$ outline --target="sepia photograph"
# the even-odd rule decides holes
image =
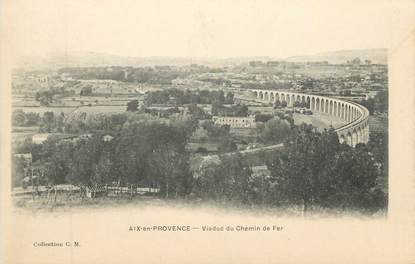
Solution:
[[[276,263],[283,260],[293,263],[305,263],[296,257],[288,258],[287,251],[301,236],[302,229],[310,237],[319,237],[304,224],[328,221],[330,230],[332,223],[346,218],[364,222],[370,232],[390,219],[391,179],[400,175],[391,172],[389,160],[400,160],[399,153],[390,151],[390,126],[393,115],[391,93],[400,90],[393,83],[391,75],[401,71],[394,57],[405,36],[414,38],[415,1],[405,1],[258,1],[146,1],[84,1],[19,0],[3,2],[2,31],[8,38],[1,50],[8,62],[7,80],[10,88],[4,98],[8,109],[1,117],[9,120],[9,141],[0,143],[8,148],[8,176],[4,172],[2,186],[10,203],[10,223],[15,223],[16,236],[6,246],[9,263],[134,263],[133,251],[126,253],[128,241],[133,241],[143,249],[158,245],[172,254],[171,241],[190,242],[184,234],[200,235],[194,245],[203,245],[202,240],[237,239],[241,248],[244,240],[257,241],[261,235],[288,245],[282,250],[284,257],[278,259],[278,250],[260,257],[230,258],[217,252],[209,258],[197,250],[197,258],[179,254],[172,258],[156,255],[154,247],[142,257],[143,263],[261,263]],[[360,257],[340,254],[337,248],[327,253],[339,263],[372,263],[369,251]],[[402,259],[386,255],[400,263],[409,263],[409,244],[402,249]],[[310,255],[311,260],[328,262],[323,256]],[[362,241],[374,242],[377,238],[366,235]],[[352,222],[351,229],[362,235],[356,223]],[[324,244],[330,243],[329,235],[322,235]],[[23,245],[22,254],[18,253],[18,244]],[[115,250],[109,243],[121,244]],[[339,233],[347,237],[347,228]],[[110,250],[98,254],[99,248]]]

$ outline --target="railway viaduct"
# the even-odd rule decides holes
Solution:
[[[311,111],[323,113],[339,118],[347,122],[346,124],[335,129],[335,130],[338,135],[340,143],[346,142],[349,145],[353,147],[359,143],[367,143],[369,140],[369,111],[363,106],[359,104],[341,99],[324,96],[290,92],[273,90],[251,89],[256,98],[264,102],[268,102],[273,103],[279,100],[281,102],[286,101],[288,106],[292,106],[296,101],[306,103]]]

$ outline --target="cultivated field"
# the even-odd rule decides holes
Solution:
[[[97,105],[99,106],[83,106],[76,109],[75,112],[97,113],[114,113],[125,112],[126,110],[126,105],[115,105],[105,106],[101,106]]]

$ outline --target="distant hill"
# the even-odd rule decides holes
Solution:
[[[355,58],[360,58],[362,61],[367,59],[377,64],[387,64],[387,49],[380,48],[378,49],[370,49],[348,50],[342,50],[338,51],[328,52],[319,53],[314,55],[289,57],[283,60],[294,62],[303,62],[307,61],[311,62],[320,61],[327,61],[332,64],[337,64],[344,63],[349,60],[353,60]]]
[[[178,66],[194,64],[208,65],[213,67],[220,66],[224,66],[240,64],[246,64],[250,61],[255,60],[261,60],[266,61],[273,59],[270,57],[250,57],[228,58],[219,59],[215,58],[202,58],[168,57],[157,56],[151,57],[134,57],[113,55],[104,53],[88,52],[71,52],[66,54],[61,53],[53,54],[47,57],[25,57],[18,60],[17,67],[34,68],[51,68],[74,67],[115,66],[128,66],[137,67],[161,65],[174,65]]]
[[[49,68],[76,67],[112,66],[141,66],[167,64],[171,65],[184,63],[188,64],[192,61],[189,59],[179,59],[164,57],[148,57],[148,58],[121,56],[103,53],[89,52],[70,52],[66,53],[56,53],[46,57],[26,57],[19,60],[18,63],[19,67]]]
[[[175,65],[179,66],[193,64],[198,64],[216,67],[243,64],[247,64],[251,61],[261,61],[282,60],[295,62],[316,61],[327,61],[334,64],[343,63],[358,57],[362,60],[369,59],[374,63],[387,64],[387,49],[367,49],[363,50],[347,50],[319,53],[314,55],[289,57],[284,59],[279,59],[265,56],[249,57],[223,58],[194,58],[172,57],[136,57],[112,55],[104,53],[88,52],[79,52],[59,53],[53,54],[47,57],[25,57],[18,60],[17,67],[34,68],[51,68],[74,67],[126,66],[138,67],[160,65]]]

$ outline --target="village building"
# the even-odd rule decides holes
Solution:
[[[213,115],[212,120],[215,124],[216,125],[228,125],[232,128],[254,128],[255,126],[255,118],[254,116],[244,117],[233,117],[229,116],[225,117],[218,116],[214,116]]]

